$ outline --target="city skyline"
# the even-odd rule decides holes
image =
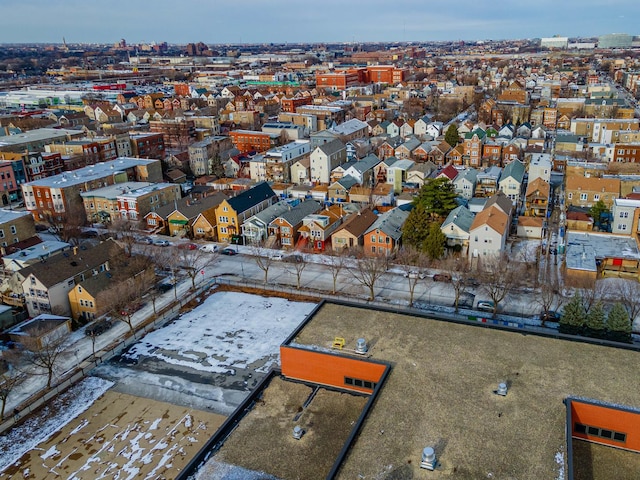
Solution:
[[[421,1],[403,0],[394,3],[375,0],[354,3],[328,0],[313,8],[286,0],[261,1],[255,0],[221,5],[197,0],[186,0],[179,4],[180,16],[176,13],[177,3],[157,0],[151,4],[134,1],[114,0],[107,4],[69,0],[54,2],[43,0],[5,0],[3,8],[3,28],[0,34],[0,43],[61,43],[63,36],[68,43],[114,43],[123,37],[130,43],[161,42],[180,44],[202,41],[211,44],[242,43],[386,42],[408,42],[535,38],[552,36],[589,37],[612,33],[637,34],[635,19],[640,18],[640,3],[635,0],[568,0],[561,2],[546,0],[500,8],[488,9],[485,4],[470,0],[459,0],[454,6],[428,5]]]

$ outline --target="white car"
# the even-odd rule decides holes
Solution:
[[[270,259],[279,261],[283,260],[283,253],[281,252],[276,252],[271,255],[270,254]]]
[[[200,250],[209,253],[216,253],[220,250],[219,249],[218,245],[212,244],[205,244],[200,247]]]

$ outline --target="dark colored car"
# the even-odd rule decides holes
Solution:
[[[157,285],[156,288],[159,292],[164,293],[174,288],[174,285],[167,283],[164,283]]]
[[[101,320],[89,326],[85,330],[85,335],[90,336],[96,336],[100,335],[108,330],[112,327],[112,323],[108,320]]]
[[[555,311],[550,310],[545,312],[541,312],[540,316],[540,320],[543,322],[557,322],[559,321],[561,316],[560,313]]]
[[[446,273],[439,273],[441,274],[436,274],[433,276],[433,280],[437,282],[451,282],[451,275],[450,275]]]
[[[303,256],[299,254],[293,254],[287,256],[283,258],[282,262],[297,263],[302,263],[304,260]]]
[[[232,248],[228,247],[222,249],[220,253],[223,255],[228,255],[230,256],[237,255],[238,252]]]

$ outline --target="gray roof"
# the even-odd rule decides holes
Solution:
[[[0,142],[0,147],[5,146],[21,145],[26,143],[50,140],[59,139],[76,136],[83,133],[79,130],[77,130],[46,128],[41,128],[13,135],[3,136]]]
[[[172,213],[177,210],[188,219],[196,218],[199,214],[208,209],[217,207],[223,200],[227,199],[227,197],[224,193],[216,192],[216,193],[199,198],[185,197],[171,203],[165,205],[155,210],[155,213],[162,218],[165,219]]]
[[[614,257],[630,259],[640,259],[640,253],[634,240],[630,237],[623,237],[615,235],[587,232],[576,232],[572,231],[567,233],[566,264],[567,268],[576,270],[597,271],[596,259],[600,259]]]
[[[493,204],[497,205],[500,209],[508,215],[510,215],[514,207],[511,199],[510,199],[500,190],[495,194],[488,199],[485,204],[484,209],[489,209]]]
[[[475,217],[475,216],[469,209],[461,205],[450,212],[449,214],[443,223],[441,228],[445,229],[444,228],[451,224],[455,225],[462,230],[468,233]]]
[[[57,188],[63,188],[69,186],[82,184],[113,175],[118,172],[138,166],[149,165],[160,161],[125,157],[120,157],[112,161],[102,162],[75,170],[30,182],[24,185]]]
[[[423,173],[426,175],[428,175],[433,172],[437,170],[437,169],[436,165],[432,162],[430,161],[426,161],[428,162],[420,163],[415,163],[410,167],[408,171],[410,172],[414,171],[418,171]]]
[[[343,142],[336,138],[336,139],[318,146],[317,148],[327,155],[332,155],[346,148]]]
[[[379,216],[377,220],[369,227],[365,233],[368,233],[374,230],[380,230],[395,240],[399,240],[402,234],[402,227],[409,214],[410,213],[399,208],[395,208],[388,211]]]
[[[390,156],[392,157],[388,157],[381,163],[383,163],[388,167],[389,167],[396,163],[399,160],[394,156]]]
[[[502,171],[501,180],[508,179],[506,178],[511,177],[519,183],[522,183],[524,177],[525,169],[524,163],[516,159],[507,164]]]
[[[488,168],[483,172],[479,172],[477,176],[478,181],[479,180],[484,179],[495,179],[496,181],[500,178],[502,170],[500,167],[494,166],[492,166]]]
[[[321,208],[321,204],[315,200],[309,199],[289,208],[286,212],[282,213],[279,217],[288,223],[293,226],[300,224],[303,218],[311,214],[318,212]]]
[[[378,165],[382,161],[374,154],[370,154],[355,162],[350,166],[360,173],[362,173]]]
[[[24,211],[16,211],[5,209],[0,209],[0,224],[3,224],[15,221],[20,218],[31,215],[30,212]]]
[[[340,179],[332,184],[333,186],[337,183],[344,187],[346,189],[348,189],[357,184],[359,184],[358,180],[353,177],[350,175],[345,175]]]
[[[464,177],[463,175],[462,179],[466,180],[471,183],[475,185],[479,171],[473,168],[470,168],[465,171]]]
[[[409,150],[410,152],[414,150],[418,147],[420,146],[421,142],[417,138],[413,137],[404,142],[401,146],[403,146]]]
[[[333,132],[339,135],[348,135],[368,127],[366,123],[354,118],[343,123],[335,126],[330,129]]]
[[[267,225],[282,214],[290,209],[290,203],[284,200],[282,200],[266,208],[260,212],[247,219],[245,222],[246,224],[255,220],[266,225]]]
[[[415,163],[413,160],[405,159],[400,159],[393,163],[393,164],[389,167],[396,168],[406,171],[410,169]]]

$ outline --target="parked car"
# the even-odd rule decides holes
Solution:
[[[85,332],[85,336],[96,336],[100,335],[110,329],[112,325],[111,321],[104,319],[106,320],[101,320],[94,323],[86,327]]]
[[[149,245],[153,244],[153,240],[151,237],[145,236],[139,236],[134,238],[137,243],[147,244]]]
[[[169,283],[163,283],[157,285],[156,288],[159,292],[164,293],[173,289],[174,287],[175,286]]]
[[[81,231],[80,237],[83,238],[98,238],[100,235],[98,231],[94,230],[86,230],[82,232]]]
[[[195,244],[193,243],[181,243],[177,245],[177,248],[181,249],[190,250],[195,250],[199,247]]]
[[[201,250],[208,253],[216,253],[220,250],[219,249],[218,245],[212,244],[205,244],[200,247],[200,251]]]
[[[441,274],[436,274],[433,276],[433,280],[437,282],[451,282],[451,275],[447,273],[439,273]]]
[[[480,286],[480,282],[477,279],[473,278],[468,278],[465,283],[469,286],[476,287]]]
[[[560,320],[561,314],[558,312],[551,310],[550,310],[545,312],[545,311],[541,312],[540,316],[540,320],[543,322],[557,322]]]
[[[230,247],[227,247],[223,249],[219,252],[223,255],[227,255],[231,256],[239,254],[238,253],[237,251]]]
[[[304,257],[300,254],[292,254],[287,256],[282,259],[283,262],[296,263],[301,263],[304,261]]]
[[[284,259],[283,254],[282,252],[276,252],[270,255],[271,260],[276,260],[280,261]]]
[[[153,241],[153,245],[158,246],[166,247],[171,245],[171,242],[161,239],[157,239]]]
[[[487,300],[478,300],[476,308],[479,310],[483,311],[492,312],[494,311],[494,307],[495,305],[493,301]]]
[[[422,279],[426,278],[427,275],[425,273],[417,271],[418,270],[414,270],[410,271],[405,271],[403,274],[404,277],[414,279],[418,278]]]

